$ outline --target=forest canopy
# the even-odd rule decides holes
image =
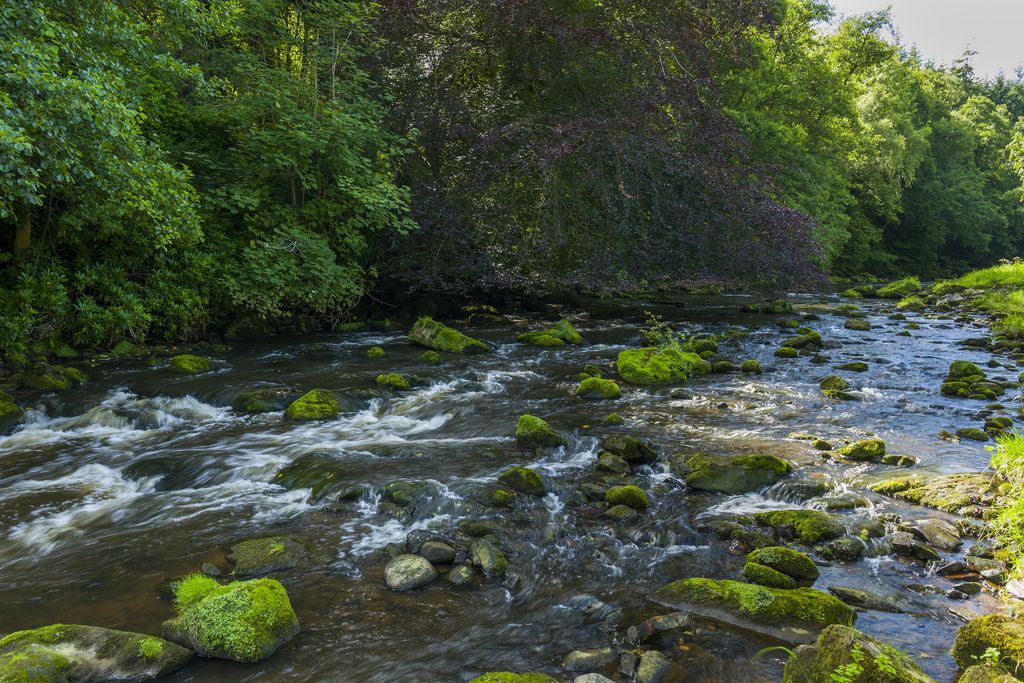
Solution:
[[[774,289],[811,285],[828,276],[946,275],[1019,253],[1024,242],[1024,85],[1021,75],[977,78],[968,58],[940,67],[896,43],[888,14],[874,13],[834,22],[829,4],[818,0],[499,0],[208,0],[26,0],[0,6],[0,355],[21,354],[34,343],[110,346],[121,340],[185,340],[260,324],[322,326],[342,321],[366,295],[420,290],[469,296],[494,291],[619,291],[710,282]]]

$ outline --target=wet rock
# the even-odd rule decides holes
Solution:
[[[955,526],[947,521],[935,518],[929,518],[917,521],[907,526],[909,531],[919,538],[933,546],[946,551],[955,551],[962,546],[960,535]]]
[[[508,568],[506,556],[492,543],[484,538],[473,542],[470,551],[472,565],[480,568],[486,578],[490,580],[504,576]]]
[[[323,389],[313,389],[291,403],[284,412],[285,418],[298,421],[331,419],[340,413],[340,405],[331,392]]]
[[[876,438],[873,438],[854,442],[834,450],[837,455],[846,459],[858,462],[879,461],[885,455],[886,447],[883,440]]]
[[[195,374],[206,371],[211,370],[211,364],[209,360],[198,356],[187,354],[182,354],[172,358],[169,364],[168,369],[174,372],[182,374]]]
[[[574,672],[584,671],[602,668],[619,658],[617,651],[607,647],[584,650],[576,650],[568,654],[563,660],[562,665],[564,669]]]
[[[605,452],[599,455],[597,464],[597,468],[602,471],[623,474],[631,472],[631,467],[626,460],[612,453]]]
[[[830,442],[823,439],[817,439],[812,442],[812,447],[820,451],[831,451],[833,448],[833,444]]]
[[[422,544],[418,551],[419,555],[433,564],[451,564],[455,559],[456,553],[456,549],[449,544],[438,541],[430,540]]]
[[[545,421],[534,416],[526,414],[519,417],[515,434],[517,444],[530,448],[537,448],[556,447],[565,445],[565,439]]]
[[[413,590],[426,585],[436,578],[437,572],[428,560],[418,555],[404,554],[391,559],[387,564],[384,571],[385,582],[389,589],[400,591]]]
[[[621,391],[619,386],[615,381],[608,379],[603,379],[596,377],[588,377],[580,382],[575,392],[577,396],[588,398],[616,399],[621,397]]]
[[[848,671],[848,675],[843,679],[846,683],[877,683],[884,681],[891,683],[935,683],[908,655],[872,637],[844,625],[832,625],[825,629],[814,644],[800,646],[787,663],[783,673],[782,683],[804,683],[808,681],[823,682],[835,680],[832,674],[837,671]]]
[[[783,347],[798,349],[814,349],[819,348],[824,344],[821,336],[817,331],[810,330],[795,337],[789,338],[783,343]]]
[[[502,473],[498,478],[498,483],[515,491],[529,495],[542,496],[546,493],[546,486],[538,471],[529,468],[517,466],[509,469]]]
[[[739,493],[756,490],[764,486],[774,483],[792,471],[792,466],[786,461],[772,455],[762,454],[735,456],[714,456],[706,454],[696,454],[677,458],[673,464],[673,470],[685,479],[687,486],[692,489],[712,492]]]
[[[822,511],[806,509],[794,509],[763,512],[754,514],[755,521],[760,525],[772,528],[782,538],[795,538],[806,544],[813,544],[823,540],[837,538],[845,533],[845,528],[830,515]]]
[[[453,585],[460,586],[470,585],[473,581],[474,573],[472,566],[465,564],[456,567],[449,571],[446,576],[446,580]]]
[[[624,522],[629,521],[638,516],[637,511],[632,507],[625,505],[616,505],[609,508],[604,512],[604,516],[616,522]]]
[[[628,485],[624,486],[615,486],[608,489],[605,494],[605,500],[610,506],[625,505],[637,510],[646,509],[649,505],[649,501],[644,491],[637,486],[633,485]]]
[[[389,501],[400,506],[414,509],[425,504],[438,493],[437,485],[428,481],[404,480],[387,483],[383,488],[384,497]]]
[[[557,679],[542,673],[536,673],[532,672],[524,673],[502,672],[490,672],[472,679],[467,683],[560,683]]]
[[[799,352],[795,349],[790,347],[780,347],[772,354],[776,357],[790,359],[796,358],[799,356]]]
[[[616,426],[624,424],[624,419],[617,413],[611,413],[601,420],[602,425],[609,426]]]
[[[849,510],[866,507],[870,506],[870,501],[865,497],[856,493],[848,492],[835,496],[822,498],[815,502],[825,509],[830,511]]]
[[[790,577],[772,568],[754,562],[748,561],[743,568],[743,573],[747,580],[753,583],[773,588],[793,589],[797,587],[796,582]]]
[[[1017,620],[1001,615],[993,614],[974,619],[958,630],[951,652],[954,659],[961,668],[967,668],[981,661],[987,650],[992,648],[999,652],[999,663],[1012,671],[1024,670],[1024,621]]]
[[[741,628],[752,630],[782,641],[799,643],[811,641],[821,629],[832,624],[852,625],[856,619],[855,611],[833,596],[811,588],[777,589],[735,581],[692,578],[674,582],[659,589],[650,598],[656,602],[720,621]]]
[[[622,379],[632,384],[649,385],[684,382],[691,377],[711,373],[711,366],[697,354],[681,351],[675,348],[646,347],[645,348],[620,351],[617,358],[617,371]]]
[[[669,614],[652,617],[635,626],[631,626],[627,631],[627,640],[636,645],[640,645],[659,635],[672,633],[691,627],[693,623],[691,618],[686,612],[674,612]]]
[[[918,464],[919,459],[913,456],[898,454],[886,454],[878,461],[882,464],[898,467],[911,467]]]
[[[301,456],[277,472],[272,482],[291,490],[306,488],[310,489],[312,500],[352,501],[359,498],[367,493],[367,489],[360,485],[350,483],[350,478],[355,474],[351,470],[351,466],[333,455],[313,453]]]
[[[871,325],[869,321],[865,319],[855,318],[848,318],[844,323],[844,328],[848,330],[857,331],[868,331],[871,329]]]
[[[227,559],[234,563],[233,575],[240,578],[248,578],[268,575],[275,572],[288,570],[308,564],[311,558],[308,548],[300,542],[288,536],[274,536],[246,540],[231,546]]]
[[[813,560],[807,555],[798,551],[782,546],[771,546],[757,549],[748,554],[746,560],[747,564],[754,563],[768,567],[792,579],[795,585],[811,586],[820,574]]]
[[[745,312],[780,315],[793,312],[793,308],[791,304],[783,299],[777,299],[772,301],[752,302],[744,304],[740,307],[741,311]]]
[[[157,637],[91,626],[57,624],[40,628],[14,632],[0,640],[0,681],[15,683],[84,683],[88,681],[117,679],[148,680],[168,674],[182,667],[195,656],[192,651]]]
[[[214,579],[200,575],[186,578],[176,586],[175,600],[179,615],[163,624],[163,634],[166,639],[191,649],[201,656],[244,662],[256,662],[265,659],[299,632],[299,623],[283,586],[276,580],[265,578],[220,585]]]
[[[918,540],[910,532],[895,532],[889,536],[890,543],[895,553],[902,555],[912,556],[921,561],[926,562],[940,560],[940,557],[932,548]]]
[[[1004,668],[998,664],[994,663],[985,663],[981,664],[977,664],[966,669],[962,675],[957,679],[957,683],[1018,683],[1018,679],[1014,677]]]
[[[433,350],[454,353],[472,354],[489,352],[490,348],[486,343],[469,337],[426,316],[418,319],[408,333],[409,339],[415,343]]]
[[[522,333],[517,336],[517,340],[533,345],[543,347],[582,343],[582,338],[568,319],[563,319],[551,328],[545,330]],[[559,343],[552,343],[553,339]]]
[[[869,367],[867,363],[860,361],[856,361],[839,365],[836,369],[854,372],[864,372],[868,371]]]
[[[376,383],[381,386],[390,388],[399,391],[409,390],[412,387],[410,381],[402,375],[398,373],[384,373],[377,376]]]
[[[289,402],[291,395],[287,389],[275,388],[277,389],[259,389],[243,391],[236,395],[232,403],[232,407],[235,411],[255,414],[259,413],[276,412],[284,410]]]
[[[657,651],[646,651],[641,655],[639,663],[636,669],[635,679],[636,683],[660,683],[664,679],[670,668],[671,664],[667,658],[661,653]]]
[[[884,480],[869,486],[873,491],[908,502],[970,517],[982,518],[1000,498],[998,488],[1000,481],[990,473],[979,472],[948,475],[916,476],[899,477]]]
[[[647,443],[628,435],[614,434],[605,437],[602,441],[602,446],[604,450],[619,456],[631,464],[649,464],[657,461],[657,451]]]
[[[420,355],[417,360],[427,363],[433,364],[437,364],[441,362],[441,356],[435,351],[431,350],[427,350]]]
[[[879,595],[859,588],[840,586],[830,586],[827,590],[848,605],[859,607],[870,610],[898,613],[906,612],[902,606],[893,598]]]
[[[594,673],[589,673],[576,677],[573,681],[573,683],[615,683],[614,681],[600,674]]]
[[[0,390],[0,436],[8,434],[22,419],[24,412],[14,401],[10,395]]]
[[[379,346],[373,346],[366,350],[366,355],[372,358],[383,357],[385,354],[384,350]]]
[[[757,360],[749,359],[743,362],[740,366],[740,371],[749,374],[762,374],[763,370],[761,365]]]
[[[956,431],[956,435],[962,439],[967,439],[982,442],[988,441],[989,435],[983,430],[975,428],[961,428]]]
[[[862,539],[856,536],[847,535],[832,541],[828,548],[829,554],[836,559],[847,561],[853,561],[862,557],[867,551],[867,545]]]

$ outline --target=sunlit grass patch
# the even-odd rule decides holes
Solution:
[[[1015,260],[1006,263],[968,273],[957,279],[950,281],[950,284],[973,288],[977,287],[1024,286],[1024,261]]]
[[[1006,337],[1014,339],[1024,339],[1024,315],[1015,313],[1007,316],[994,322],[991,327],[992,331],[997,334]]]
[[[1024,290],[1015,290],[1010,292],[1000,291],[988,292],[977,298],[973,302],[976,307],[981,310],[992,313],[1015,314],[1024,314]]]
[[[1024,502],[1024,439],[1017,432],[996,436],[996,444],[991,461],[991,467],[1006,480],[1007,491],[997,516],[992,522],[991,528],[994,535],[1004,546],[1013,567],[1014,574],[1020,576],[1024,567]]]

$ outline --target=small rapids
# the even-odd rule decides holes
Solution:
[[[166,584],[209,563],[228,571],[227,548],[241,540],[268,535],[292,535],[315,551],[312,564],[282,577],[302,624],[302,634],[267,661],[245,667],[209,660],[196,661],[167,681],[464,681],[487,670],[539,670],[562,676],[560,662],[570,650],[602,647],[627,626],[669,610],[648,600],[654,589],[685,577],[740,578],[744,554],[714,532],[717,525],[772,510],[828,510],[851,524],[882,524],[890,512],[913,517],[950,517],[877,496],[865,484],[904,471],[873,464],[843,465],[824,458],[794,431],[836,442],[878,435],[892,452],[914,455],[921,473],[977,472],[989,460],[982,444],[940,442],[935,434],[971,424],[976,411],[937,392],[950,359],[988,362],[990,354],[955,343],[978,332],[908,312],[920,327],[907,338],[889,303],[865,302],[871,332],[846,331],[836,297],[798,297],[798,309],[829,343],[826,364],[776,359],[773,352],[790,333],[772,316],[738,313],[738,299],[726,297],[647,307],[691,333],[725,334],[719,353],[735,361],[759,360],[763,375],[712,374],[678,387],[624,387],[620,400],[580,400],[574,393],[584,363],[611,369],[618,351],[640,345],[640,306],[623,307],[617,317],[569,313],[586,343],[541,351],[516,341],[516,333],[545,324],[463,329],[493,344],[496,352],[427,364],[401,334],[364,333],[274,339],[237,345],[215,358],[214,372],[185,377],[139,362],[105,362],[90,369],[93,381],[63,394],[44,396],[16,432],[0,438],[0,633],[64,621],[157,634],[173,610]],[[902,600],[907,611],[862,611],[857,626],[917,656],[930,675],[949,681],[955,668],[947,652],[963,609],[986,610],[984,594],[966,603],[906,589],[946,581],[891,555],[885,541],[872,539],[863,560],[822,562],[818,587],[846,586]],[[481,522],[497,530],[510,565],[507,580],[458,589],[441,580],[418,592],[387,591],[382,578],[389,549],[413,534],[445,533]],[[611,411],[625,422],[613,430],[651,441],[662,457],[634,472],[652,505],[627,524],[616,524],[579,500],[579,490],[592,478]],[[703,494],[689,490],[671,463],[676,454],[771,454],[793,462],[793,475],[751,494]],[[771,656],[751,662],[754,653],[772,643],[751,634],[709,625],[694,644],[707,654],[701,665],[713,681],[778,681],[783,661]],[[265,387],[364,392],[335,420],[289,423],[280,413],[244,414],[230,408],[239,391]],[[496,478],[513,464],[537,469],[547,483],[548,494],[506,510],[490,504]],[[517,418],[525,413],[541,416],[566,435],[565,446],[535,452],[518,447],[512,437]],[[843,373],[862,400],[841,403],[823,398],[817,380],[852,360],[868,362],[869,372]],[[419,379],[411,391],[368,393],[383,372],[399,372]],[[399,489],[413,502],[399,511],[393,502]],[[384,357],[367,357],[370,345],[385,348]]]

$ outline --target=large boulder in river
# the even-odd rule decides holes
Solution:
[[[856,441],[834,450],[835,454],[845,459],[860,462],[879,462],[886,453],[886,446],[884,440],[877,438]]]
[[[875,492],[908,502],[948,512],[976,518],[985,518],[999,501],[1002,496],[1000,489],[1002,480],[991,473],[981,472],[972,472],[947,475],[933,475],[926,477],[916,475],[887,479],[868,486]]]
[[[1017,683],[1019,679],[1015,678],[1004,668],[998,664],[990,663],[977,664],[967,668],[961,676],[957,679],[957,683]]]
[[[504,471],[498,478],[498,483],[506,487],[525,494],[539,496],[545,495],[546,491],[546,486],[542,478],[538,472],[530,468],[520,466],[516,466]]]
[[[163,634],[165,638],[189,648],[202,656],[242,662],[256,662],[265,659],[299,632],[299,623],[284,588],[278,581],[266,578],[233,582],[223,586],[210,577],[198,574],[185,578],[175,586],[175,601],[179,615],[163,623]]]
[[[428,317],[424,316],[418,319],[408,333],[409,339],[415,343],[437,351],[470,354],[489,352],[490,348],[486,343],[467,336]]]
[[[781,538],[792,537],[808,545],[842,536],[845,532],[844,526],[828,513],[817,510],[807,509],[792,509],[761,512],[753,515],[756,522],[761,525],[772,528]]]
[[[820,574],[816,564],[808,555],[784,546],[770,546],[753,550],[746,558],[746,565],[756,564],[767,567],[792,579],[795,585],[811,586]]]
[[[515,440],[519,445],[532,448],[541,447],[554,447],[565,445],[565,439],[544,420],[534,416],[526,414],[519,417],[515,434]]]
[[[833,596],[811,588],[779,589],[731,580],[715,580],[703,578],[691,578],[677,581],[662,587],[651,596],[655,602],[703,616],[737,627],[757,632],[772,638],[792,643],[811,643],[825,627],[835,624],[852,626],[856,619],[855,611]]]
[[[554,327],[544,330],[527,332],[518,335],[516,340],[536,346],[546,347],[555,346],[561,346],[567,344],[578,344],[582,343],[582,338],[567,319],[562,319]]]
[[[14,632],[0,640],[0,681],[15,683],[81,683],[100,680],[148,680],[168,674],[182,667],[195,656],[192,651],[157,637],[91,626],[58,624],[40,628]]]
[[[781,683],[825,682],[836,680],[832,673],[839,671],[847,671],[847,676],[841,679],[847,683],[935,683],[934,679],[926,675],[910,656],[870,636],[843,625],[832,625],[825,629],[814,644],[800,646],[786,664]]]
[[[966,668],[979,662],[990,648],[999,652],[999,663],[1012,671],[1024,671],[1024,621],[1014,619],[996,614],[990,614],[971,621],[958,630],[951,652],[954,659],[961,668]]]
[[[211,370],[211,364],[209,360],[205,358],[189,354],[182,354],[172,358],[169,364],[168,369],[174,372],[185,374],[195,374],[206,371]]]
[[[695,353],[684,352],[673,348],[647,347],[620,351],[617,358],[617,372],[624,380],[633,384],[648,385],[683,382],[693,376],[711,373],[711,365]]]
[[[410,554],[403,554],[393,558],[387,564],[384,571],[385,582],[389,589],[400,591],[413,590],[428,584],[436,578],[437,572],[428,560],[418,555]]]
[[[755,490],[775,482],[792,471],[790,463],[775,456],[766,454],[731,456],[714,456],[706,454],[695,454],[677,461],[676,470],[685,477],[686,484],[690,488],[704,491],[726,493],[741,493]]]
[[[285,411],[284,415],[287,419],[299,421],[318,420],[329,419],[337,416],[341,412],[340,404],[331,392],[323,389],[313,389],[291,403]]]

